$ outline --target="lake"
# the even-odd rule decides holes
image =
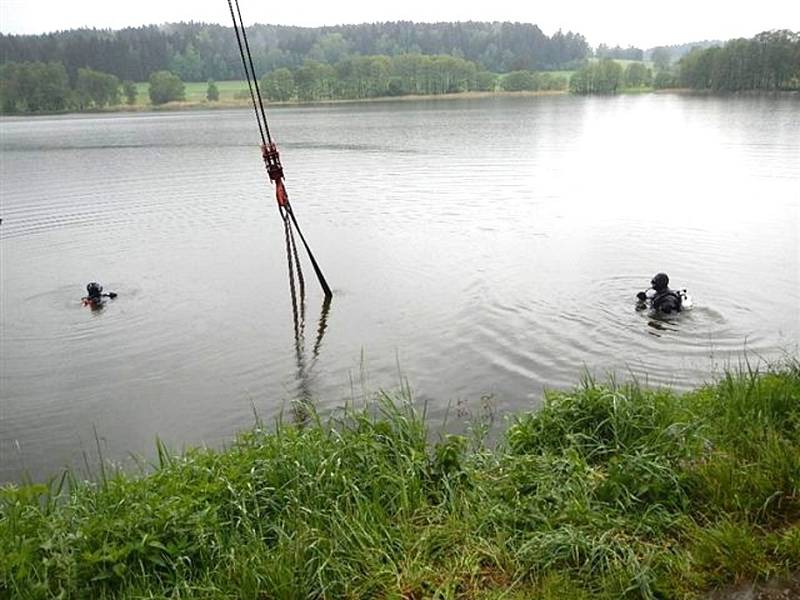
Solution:
[[[747,359],[756,365],[798,355],[800,327],[800,96],[710,97],[652,94],[609,98],[557,96],[383,102],[270,109],[270,126],[280,148],[293,209],[335,295],[326,311],[313,271],[302,255],[306,302],[298,305],[295,329],[284,230],[260,156],[258,133],[252,110],[11,118],[0,120],[0,267],[3,271],[0,334],[0,482],[48,478],[65,466],[96,464],[98,443],[106,458],[124,462],[131,454],[152,457],[157,435],[174,449],[201,444],[219,446],[260,418],[292,418],[292,400],[310,396],[322,415],[406,380],[433,423],[456,430],[488,404],[497,416],[537,407],[545,390],[573,387],[586,372],[686,390]],[[635,297],[658,271],[668,272],[673,287],[687,288],[695,307],[673,318],[658,321],[635,309]],[[87,282],[95,280],[120,295],[99,312],[81,306]]]

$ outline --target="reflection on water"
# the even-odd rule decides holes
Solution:
[[[678,328],[680,321],[679,315],[675,315],[671,317],[664,315],[652,315],[647,321],[647,326],[657,331],[649,331],[647,332],[659,338],[661,334],[656,332],[663,332],[667,331],[676,332],[680,330]]]
[[[707,98],[663,94],[610,98],[544,97],[362,104],[276,109],[269,115],[280,146],[294,208],[335,292],[336,309],[331,311],[317,285],[296,266],[305,260],[276,213],[249,111],[232,111],[1,119],[0,138],[0,480],[19,478],[24,469],[41,479],[66,464],[81,464],[81,451],[94,448],[93,425],[107,442],[106,455],[118,459],[151,451],[156,434],[172,446],[221,443],[252,423],[252,407],[267,421],[299,398],[312,398],[316,409],[325,415],[353,397],[352,381],[368,390],[397,387],[399,366],[433,421],[441,421],[451,403],[471,410],[489,393],[500,413],[537,406],[544,389],[574,385],[585,368],[601,378],[607,373],[632,374],[646,382],[688,388],[747,351],[770,360],[796,351],[800,332],[800,104],[794,96]],[[634,310],[636,293],[659,270],[694,297],[694,309],[662,322]],[[91,313],[79,304],[88,281],[99,281],[120,295],[102,311]]]
[[[306,360],[305,327],[306,318],[305,307],[305,280],[294,236],[293,223],[286,209],[281,211],[284,227],[287,265],[294,331],[295,353],[298,386],[297,397],[293,400],[292,409],[295,423],[306,424],[313,406],[314,395],[311,372],[319,356],[325,332],[332,299],[331,295],[325,295],[322,300],[322,305],[312,349],[312,359],[309,365]]]

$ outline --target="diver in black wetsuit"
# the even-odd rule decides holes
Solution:
[[[113,292],[103,293],[103,286],[96,282],[90,282],[87,286],[87,296],[82,298],[84,305],[90,305],[93,307],[98,307],[103,305],[103,298],[116,298],[117,294]]]
[[[641,307],[644,308],[648,299],[650,300],[650,308],[661,313],[666,314],[676,313],[682,310],[682,295],[668,287],[669,279],[668,275],[664,273],[658,273],[651,279],[652,295],[645,292],[640,292],[636,295]]]

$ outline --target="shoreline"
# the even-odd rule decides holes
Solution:
[[[273,108],[319,106],[345,104],[356,104],[421,101],[463,100],[480,99],[491,97],[529,97],[563,95],[569,95],[568,91],[557,90],[555,91],[533,91],[511,92],[499,91],[491,92],[487,91],[461,92],[449,94],[386,96],[371,98],[349,99],[336,99],[307,101],[265,102],[265,108]],[[212,102],[204,101],[183,101],[169,102],[162,105],[143,104],[139,105],[128,105],[122,104],[111,107],[74,111],[23,113],[1,113],[0,118],[9,118],[72,115],[90,115],[124,113],[153,113],[207,110],[252,109],[252,101],[248,98],[239,100],[227,100]]]
[[[519,97],[541,97],[570,95],[569,90],[549,90],[545,91],[521,91],[517,92],[499,91],[475,91],[446,94],[423,95],[387,96],[373,98],[306,101],[266,102],[265,108],[288,108],[350,104],[364,104],[398,102],[433,102],[449,100],[472,100],[490,98]],[[76,115],[98,115],[124,113],[156,113],[211,110],[253,109],[250,98],[239,100],[226,100],[214,102],[202,101],[187,101],[171,102],[158,106],[149,104],[135,105],[119,105],[112,107],[79,111],[45,112],[33,113],[12,113],[0,114],[0,119]],[[710,90],[695,90],[684,88],[669,88],[661,89],[644,88],[623,91],[617,94],[602,96],[607,97],[652,94],[676,94],[694,96],[720,96],[718,97],[800,95],[799,90],[746,91],[721,93]]]
[[[549,392],[538,411],[510,414],[497,443],[486,442],[495,416],[485,412],[470,418],[462,435],[433,434],[406,388],[396,395],[381,393],[365,409],[349,409],[324,423],[306,403],[294,407],[296,422],[256,425],[223,449],[195,448],[175,456],[157,442],[158,463],[136,476],[117,471],[100,457],[94,481],[81,481],[70,472],[45,484],[0,485],[0,588],[20,597],[170,597],[174,596],[358,598],[362,597],[567,598],[573,600],[627,597],[730,597],[741,584],[777,585],[800,591],[800,361],[789,358],[784,366],[728,372],[713,383],[682,393],[630,383],[601,385],[588,378],[572,390]]]

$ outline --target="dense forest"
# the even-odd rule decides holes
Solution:
[[[652,50],[652,65],[629,58],[624,66],[613,58],[643,56],[641,49],[599,46],[596,59],[580,35],[557,33],[549,39],[535,25],[478,23],[415,25],[410,22],[314,29],[264,26],[252,27],[251,43],[263,93],[270,101],[311,101],[440,94],[473,91],[512,91],[567,90],[579,94],[611,94],[638,89],[686,88],[721,92],[800,90],[800,32],[781,30],[763,32],[750,39],[735,39],[721,46],[693,49],[675,64],[667,47]],[[93,109],[124,103],[135,105],[137,92],[134,81],[149,80],[148,96],[152,105],[185,99],[183,81],[208,81],[207,101],[217,101],[220,95],[212,79],[239,79],[242,73],[233,31],[220,26],[183,24],[161,28],[149,27],[112,32],[81,30],[41,36],[1,36],[3,61],[0,65],[0,111],[7,113],[52,112]],[[556,65],[573,67],[571,76],[546,70]],[[422,50],[451,46],[451,52],[428,53]],[[467,53],[480,56],[478,60],[466,58]]]
[[[734,39],[720,46],[700,47],[693,49],[673,65],[668,51],[660,52],[657,48],[651,55],[655,74],[642,63],[630,63],[624,70],[619,63],[607,58],[589,62],[575,72],[570,80],[570,92],[581,94],[614,94],[623,89],[651,87],[658,89],[677,88],[722,92],[800,90],[800,33],[787,30],[775,30],[761,33],[750,39]]]
[[[800,32],[778,30],[761,33],[750,39],[737,39],[727,42],[724,46],[693,50],[680,60],[676,84],[686,88],[732,92],[748,90],[800,90]]]
[[[314,28],[267,25],[254,25],[247,30],[257,72],[263,74],[279,68],[300,68],[306,59],[332,65],[347,57],[355,55],[383,55],[391,57],[403,54],[448,55],[474,62],[484,70],[501,73],[517,70],[571,69],[592,53],[583,36],[571,32],[546,35],[536,25],[523,23],[449,22],[437,23],[389,22]],[[241,78],[241,69],[236,41],[232,28],[214,24],[181,23],[125,29],[117,31],[86,29],[39,35],[0,35],[0,56],[3,62],[62,62],[71,81],[75,80],[79,68],[89,68],[114,75],[123,80],[146,81],[153,71],[169,70],[185,81],[228,80]]]

